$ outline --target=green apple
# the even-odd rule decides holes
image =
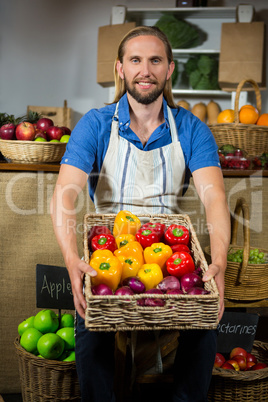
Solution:
[[[63,360],[68,357],[71,351],[67,350],[64,350],[62,354],[59,356],[57,360],[61,361],[65,361]]]
[[[64,313],[61,317],[60,324],[60,328],[69,327],[74,327],[74,316],[72,314],[68,313]]]
[[[34,321],[34,316],[30,316],[32,317],[29,317],[23,321],[18,325],[18,332],[21,337],[23,333],[26,329],[34,327],[33,323]]]
[[[60,141],[56,139],[52,139],[54,140],[50,140],[49,142],[54,143],[60,143]]]
[[[46,142],[48,141],[44,138],[39,136],[37,137],[36,137],[34,141],[37,142]]]
[[[59,326],[59,321],[56,314],[53,310],[47,309],[45,309],[40,311],[35,315],[34,322],[34,327],[44,334],[47,333],[52,332],[56,332]]]
[[[60,142],[67,143],[69,141],[70,137],[71,136],[66,134],[62,136],[60,140]]]
[[[37,345],[39,340],[43,335],[38,329],[31,327],[33,328],[27,328],[23,333],[20,339],[20,345],[27,351],[34,354],[37,354],[38,350],[37,349]]]
[[[74,349],[75,345],[74,328],[72,327],[66,327],[58,330],[56,333],[58,335],[64,340],[65,346],[65,350],[70,350]]]
[[[75,351],[71,351],[69,354],[63,361],[68,362],[75,361]]]
[[[38,353],[42,356],[47,359],[53,359],[51,360],[57,359],[63,353],[64,347],[64,342],[62,338],[58,335],[55,333],[46,333],[38,340],[37,347]]]

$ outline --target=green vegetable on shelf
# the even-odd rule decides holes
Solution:
[[[160,18],[155,25],[156,26],[165,33],[169,40],[173,49],[183,49],[195,47],[201,44],[203,35],[202,35],[201,31],[192,25],[185,21],[177,18],[173,15],[164,14]]]
[[[202,54],[202,55],[193,56],[188,59],[184,66],[185,72],[189,79],[189,83],[192,88],[196,90],[214,90],[219,89],[218,80],[218,60],[211,56]]]

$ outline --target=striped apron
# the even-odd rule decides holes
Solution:
[[[119,135],[118,126],[118,102],[112,122],[110,140],[100,173],[94,197],[94,202],[97,213],[117,213],[121,210],[128,210],[135,214],[158,214],[179,213],[178,200],[182,193],[185,175],[185,162],[184,157],[178,136],[174,118],[169,106],[168,109],[168,120],[169,120],[172,143],[157,149],[149,151],[144,151],[139,149],[134,145]]]

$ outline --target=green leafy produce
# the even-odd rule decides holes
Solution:
[[[215,59],[207,55],[201,55],[197,62],[198,68],[204,75],[208,75],[214,71],[217,67],[217,63]]]
[[[190,57],[185,64],[184,68],[187,75],[190,76],[190,74],[196,70],[198,70],[198,58],[196,57]]]
[[[190,85],[193,89],[198,90],[212,90],[219,89],[218,80],[218,63],[217,59],[211,56],[202,54],[202,55],[193,56],[188,59],[184,66],[185,73],[188,77]]]
[[[201,35],[199,30],[187,22],[183,20],[179,19],[172,15],[164,14],[160,18],[155,25],[156,26],[165,33],[169,40],[173,49],[182,49],[195,47],[199,45],[202,39],[202,35]]]
[[[200,71],[199,70],[195,70],[191,72],[189,76],[189,80],[191,87],[195,89],[197,87],[202,75]]]
[[[16,117],[12,114],[10,115],[6,113],[0,113],[0,126],[10,123],[15,124],[15,125],[21,123],[19,122],[25,121],[26,117],[27,116]]]
[[[40,119],[42,118],[42,115],[39,113],[35,111],[29,110],[27,116],[27,121],[31,123],[35,123]]]

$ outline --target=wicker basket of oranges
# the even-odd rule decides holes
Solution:
[[[234,110],[228,109],[222,112],[218,116],[218,123],[209,125],[218,146],[220,147],[225,144],[230,144],[238,148],[245,150],[249,156],[255,156],[268,151],[268,113],[261,113],[261,96],[259,88],[256,82],[251,79],[247,79],[240,82],[236,90],[236,93]],[[256,97],[256,108],[251,105],[242,106],[239,110],[239,100],[241,91],[246,82],[252,85],[255,91]]]

